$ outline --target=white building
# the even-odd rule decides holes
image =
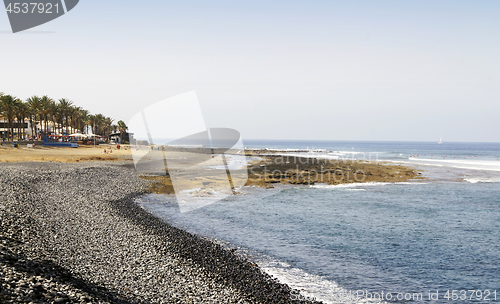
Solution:
[[[23,138],[28,137],[33,135],[32,133],[31,126],[30,122],[26,120],[23,125],[22,121],[21,123],[14,121],[12,123],[14,140],[19,140],[19,136],[18,131],[19,131],[19,127],[21,127],[21,138]],[[8,121],[4,120],[0,120],[0,139],[1,139],[5,138],[6,140],[11,137]]]

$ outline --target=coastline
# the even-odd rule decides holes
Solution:
[[[31,296],[42,297],[51,290],[59,297],[44,301],[33,297],[33,302],[53,302],[60,298],[60,302],[154,303],[165,297],[164,291],[156,286],[157,282],[142,282],[156,279],[147,265],[163,265],[159,257],[179,259],[183,262],[160,267],[161,271],[180,276],[175,282],[161,282],[176,294],[168,302],[189,303],[206,302],[221,303],[230,302],[249,303],[274,302],[270,300],[256,300],[251,293],[261,293],[263,285],[268,292],[267,283],[256,288],[254,284],[247,288],[235,287],[231,271],[220,272],[221,261],[228,255],[246,256],[239,249],[232,253],[233,246],[193,235],[197,233],[182,226],[171,227],[138,206],[135,199],[151,181],[145,181],[137,176],[132,161],[111,161],[99,161],[68,164],[49,161],[42,163],[0,163],[0,171],[4,176],[0,176],[0,230],[3,243],[0,248],[0,296],[4,295],[2,290],[31,292]],[[354,164],[344,160],[335,161],[331,164],[344,173],[367,167],[400,171],[410,168],[413,172],[407,176],[441,182],[470,181],[464,178],[464,170],[447,167],[428,167],[421,165],[401,164],[395,161],[388,163],[378,162],[368,163],[362,161]],[[252,163],[254,173],[263,173],[266,168],[268,172],[260,178],[269,180],[254,190],[266,192],[278,191],[282,187],[307,186],[308,183],[290,183],[282,174],[279,183],[272,171],[293,169],[293,163],[283,167],[283,161],[275,161],[282,156],[259,153]],[[92,241],[92,233],[81,231],[64,231],[61,239],[58,231],[69,227],[57,225],[63,220],[70,220],[74,224],[75,218],[93,232],[111,230],[111,245],[99,239],[104,251],[114,249],[120,258],[108,262],[94,253],[100,251]],[[201,270],[201,281],[198,266],[206,262],[213,266],[212,259],[194,258],[187,252],[194,248],[198,253],[213,252],[198,248],[206,242],[226,253],[215,264],[217,269]],[[113,282],[101,272],[95,277],[89,274],[94,265],[115,271],[111,266],[121,264],[129,253],[137,254],[130,261],[132,266],[119,273],[113,273]],[[311,172],[321,166],[315,157],[296,158],[302,170]],[[72,200],[73,193],[85,194],[76,200],[78,207],[62,213],[53,206],[74,206],[62,200]],[[82,215],[89,210],[80,201],[88,196],[94,201],[86,206],[97,207],[102,213],[94,212],[86,219]],[[133,249],[122,252],[124,239],[129,238],[141,238],[146,241],[134,241]],[[71,261],[83,247],[90,247],[92,252],[84,251],[88,258],[83,261]],[[45,201],[51,201],[50,210],[36,194],[35,207],[28,203],[41,188]],[[362,187],[362,182],[355,185],[337,185],[353,182],[347,180],[324,188]],[[155,286],[149,294],[147,288],[135,289],[136,280],[148,286]],[[84,237],[83,245],[76,242],[70,232]],[[69,237],[71,244],[72,252],[65,252],[64,243]],[[143,277],[142,271],[138,274],[132,269],[144,266],[148,273]],[[178,243],[158,239],[166,236],[178,239]],[[17,197],[9,193],[9,189],[22,189]],[[53,187],[61,189],[54,200],[50,194],[57,190]],[[116,218],[126,227],[115,227]],[[113,184],[116,179],[124,180],[124,185]],[[44,238],[49,242],[41,247],[40,238]],[[132,275],[125,278],[119,277],[131,270]],[[177,287],[184,289],[186,282],[191,289],[177,291]],[[40,223],[35,220],[40,214],[44,215]],[[254,271],[255,264],[250,263],[249,270]],[[381,179],[384,174],[370,174]],[[185,279],[192,276],[196,277],[194,282]],[[174,251],[164,248],[173,244]],[[120,285],[122,281],[128,282],[123,289]],[[48,217],[46,212],[58,212]],[[48,227],[52,230],[46,232],[40,231]],[[96,218],[99,227],[93,228]],[[106,227],[104,218],[110,217]],[[123,244],[115,244],[114,237]],[[19,208],[12,204],[22,202]],[[205,285],[206,275],[210,281]],[[277,186],[276,190],[265,190]],[[145,250],[154,252],[150,256]],[[53,241],[54,230],[57,238]],[[277,278],[275,273],[266,271]],[[52,252],[46,248],[55,248]],[[26,207],[26,212],[20,209]]]
[[[247,150],[245,153],[249,160],[246,167],[231,171],[233,173],[248,171],[248,179],[244,186],[255,186],[263,188],[273,188],[275,184],[292,185],[313,185],[318,184],[335,185],[355,183],[362,183],[385,182],[389,183],[406,182],[425,179],[421,170],[409,165],[396,162],[384,162],[357,160],[325,159],[304,156],[288,155],[283,151],[277,151],[273,154],[262,154],[265,150]],[[141,178],[151,182],[145,190],[150,193],[163,194],[174,194],[174,188],[168,170],[166,175],[164,171],[152,172],[141,175]],[[217,188],[217,176],[210,175],[210,171],[205,171],[205,176],[198,178]],[[194,182],[192,188],[196,188]]]
[[[280,284],[252,263],[215,243],[171,226],[142,209],[132,199],[141,194],[145,182],[138,178],[130,162],[92,162],[75,164],[47,163],[26,163],[0,164],[0,202],[2,245],[0,253],[0,262],[4,276],[0,278],[2,289],[1,294],[5,302],[24,301],[66,303],[92,302],[125,303],[291,303],[291,289],[286,285]]]
[[[0,203],[1,233],[4,240],[0,253],[0,262],[6,275],[0,278],[0,294],[8,301],[17,302],[24,295],[34,302],[74,303],[87,302],[128,303],[160,303],[165,299],[174,303],[289,303],[296,291],[272,278],[248,259],[213,241],[171,226],[137,205],[133,198],[146,192],[171,193],[173,189],[169,176],[149,175],[138,177],[131,159],[130,148],[109,154],[102,153],[104,145],[98,148],[85,147],[81,149],[61,148],[4,148],[0,150],[4,163],[0,163],[3,174],[0,178]],[[277,183],[285,185],[311,185],[323,183],[331,185],[359,182],[403,182],[413,179],[423,179],[418,170],[397,163],[386,164],[362,161],[328,160],[306,157],[284,157],[280,155],[264,155],[250,149],[246,154],[253,160],[246,169],[249,173],[248,185],[272,189]],[[31,158],[44,162],[21,162]],[[362,172],[362,180],[356,177],[356,172]],[[318,180],[320,176],[329,180]]]

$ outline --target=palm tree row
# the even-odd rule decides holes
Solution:
[[[29,121],[33,138],[39,138],[45,135],[58,134],[64,134],[68,135],[72,133],[78,132],[86,134],[90,131],[91,133],[108,137],[111,132],[118,130],[118,126],[112,125],[113,119],[100,114],[91,115],[89,111],[73,104],[71,100],[64,98],[57,101],[47,96],[33,96],[24,101],[11,95],[6,95],[0,92],[0,120],[4,120],[4,128],[8,130],[6,138],[10,140],[14,139],[14,135],[16,131],[19,139],[26,138],[25,129],[26,122]]]

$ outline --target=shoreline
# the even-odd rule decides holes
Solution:
[[[290,150],[273,150],[271,155],[268,150],[254,149],[245,151],[245,156],[249,158],[247,162],[247,168],[241,168],[240,173],[248,174],[248,180],[244,185],[272,188],[274,184],[313,185],[317,183],[324,183],[330,185],[358,182],[404,182],[423,179],[422,172],[414,166],[393,162],[386,162],[340,159],[325,159],[302,155],[286,155]],[[20,162],[35,161],[65,163],[85,163],[95,161],[125,161],[132,162],[132,146],[124,145],[118,151],[115,145],[102,145],[97,147],[82,146],[73,148],[38,147],[34,149],[23,147],[16,148],[8,147],[0,147],[0,162]],[[142,178],[150,182],[147,192],[153,193],[172,194],[174,190],[170,175],[164,170],[142,174]],[[167,147],[171,151],[175,161],[176,157],[181,158],[186,153],[192,152],[205,154],[210,153],[210,149]],[[197,179],[218,188],[218,178],[205,170],[198,170],[204,174]],[[159,147],[155,146],[151,148],[151,157],[155,158],[159,152]],[[225,152],[216,150],[211,151],[217,154]],[[185,189],[189,188],[189,180],[184,186]],[[292,150],[300,152],[303,150]],[[198,187],[193,185],[192,189]]]
[[[137,176],[132,161],[67,163],[50,162],[10,163],[0,163],[0,220],[0,238],[3,242],[0,246],[0,303],[6,289],[10,292],[20,289],[31,293],[33,302],[55,302],[56,296],[46,300],[44,295],[54,289],[63,303],[95,302],[112,303],[156,303],[165,295],[157,283],[146,282],[152,274],[135,273],[133,269],[149,259],[132,259],[132,267],[128,267],[125,272],[131,271],[135,274],[122,278],[123,273],[112,275],[115,281],[109,284],[109,278],[100,271],[95,279],[87,268],[97,261],[99,265],[113,264],[118,260],[108,261],[85,249],[86,260],[71,261],[83,247],[88,246],[94,251],[100,251],[92,241],[92,235],[71,228],[71,232],[85,235],[83,244],[76,243],[71,233],[62,232],[62,239],[59,232],[67,226],[59,224],[66,219],[86,224],[85,228],[94,232],[108,229],[101,222],[97,228],[93,226],[94,220],[101,221],[108,216],[108,225],[112,231],[115,220],[126,226],[110,234],[121,242],[127,237],[144,238],[145,242],[134,242],[137,246],[125,252],[120,252],[124,244],[114,244],[116,240],[108,239],[112,244],[99,240],[109,255],[119,254],[122,262],[130,252],[141,252],[146,248],[154,253],[153,264],[162,262],[156,255],[169,259],[173,257],[178,262],[160,268],[177,277],[179,284],[168,285],[174,292],[172,303],[194,303],[212,301],[216,303],[231,303],[237,299],[244,303],[274,303],[276,295],[287,304],[293,291],[286,285],[278,283],[254,264],[239,253],[202,236],[197,236],[169,224],[140,207],[134,200],[151,181],[143,181]],[[83,196],[75,200],[79,208],[58,212],[55,206],[72,206],[65,202],[73,193],[93,196],[90,206],[82,203]],[[43,200],[35,199],[33,207],[28,201],[38,197],[35,192],[42,185],[51,189],[44,192],[56,194],[57,199],[46,206]],[[359,162],[354,165],[381,167],[399,171],[406,166],[395,163],[388,164]],[[245,287],[238,283],[242,276],[241,270],[260,282]],[[314,170],[320,160],[313,158],[303,158],[304,170]],[[149,286],[155,286],[149,294],[147,289],[136,289],[132,287],[137,280]],[[276,162],[276,155],[267,160],[267,169],[277,165],[282,170],[282,161]],[[422,179],[434,179],[418,174],[423,166],[415,166],[411,175]],[[101,213],[94,211],[89,219],[84,216],[89,206],[98,208]],[[70,252],[58,244],[61,239],[65,241],[71,241]],[[353,163],[335,160],[331,164],[341,168],[344,163],[352,167]],[[125,184],[118,186],[112,183],[120,176]],[[236,280],[228,266],[236,266]],[[7,191],[18,188],[23,190],[16,195]],[[272,296],[266,297],[261,290],[272,292]],[[256,167],[263,169],[260,162],[251,163]],[[191,289],[183,289],[186,279]],[[40,211],[43,216],[40,221],[36,220]],[[275,180],[274,176],[267,174],[268,180]],[[263,184],[273,186],[277,182],[267,182]],[[269,286],[276,287],[278,291],[269,290]],[[215,256],[215,262],[205,256]],[[110,246],[119,250],[111,253]],[[57,239],[51,239],[55,230]],[[51,200],[53,196],[40,196]],[[280,183],[286,185],[295,185],[288,182]],[[127,284],[118,284],[123,279]],[[65,190],[56,191],[58,186]],[[194,274],[195,281],[189,281]],[[254,292],[261,298],[254,298]],[[16,208],[13,203],[21,203]],[[40,231],[51,228],[49,232]],[[187,295],[184,299],[178,295]],[[71,179],[76,172],[76,179]],[[209,249],[200,248],[206,245]]]
[[[291,303],[291,290],[287,285],[278,283],[254,264],[216,243],[171,226],[138,206],[132,198],[143,193],[142,188],[146,182],[139,180],[130,162],[94,162],[75,164],[45,163],[27,163],[1,164],[0,191],[1,236],[4,241],[0,248],[0,263],[5,276],[0,277],[1,297],[6,302],[22,301],[65,303],[96,302],[119,303],[159,303],[163,301],[174,303]]]
[[[257,150],[246,151],[246,157],[251,157],[254,161],[248,161],[246,168],[234,170],[230,174],[248,172],[248,179],[244,186],[255,186],[263,188],[273,188],[275,184],[292,185],[310,185],[321,184],[334,185],[354,183],[386,182],[390,183],[416,181],[426,179],[422,174],[422,170],[395,162],[381,162],[357,160],[323,159],[312,157],[269,154],[259,154]],[[146,188],[146,192],[160,194],[171,194],[175,192],[170,175],[167,170],[158,171],[140,175],[142,179],[149,181],[150,185]],[[214,189],[221,186],[216,182],[218,178],[207,171],[203,177],[197,178],[208,184]],[[185,182],[184,187],[189,188],[189,184]],[[197,188],[194,182],[191,189]]]

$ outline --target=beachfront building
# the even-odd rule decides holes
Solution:
[[[122,143],[122,136],[123,138],[124,143],[125,142],[131,143],[133,140],[133,134],[135,133],[125,132],[124,131],[123,136],[122,135],[121,133],[117,132],[118,133],[113,133],[109,134],[109,140],[118,143]]]
[[[40,141],[43,134],[52,135],[66,135],[66,129],[63,125],[51,123],[39,122],[32,127],[31,123],[27,119],[24,123],[15,121],[12,122],[13,134],[11,134],[9,128],[8,121],[4,120],[0,120],[0,140],[11,140],[13,135],[13,140],[15,141],[29,139],[34,137],[35,132],[39,137]],[[79,131],[69,126],[68,130],[70,134],[77,132]]]
[[[32,131],[31,125],[29,121],[22,122],[14,121],[13,120],[12,125],[13,131],[11,135],[11,130],[9,127],[8,121],[4,120],[0,120],[0,140],[10,140],[12,139],[16,141],[20,140],[24,140],[32,136],[33,136]]]

